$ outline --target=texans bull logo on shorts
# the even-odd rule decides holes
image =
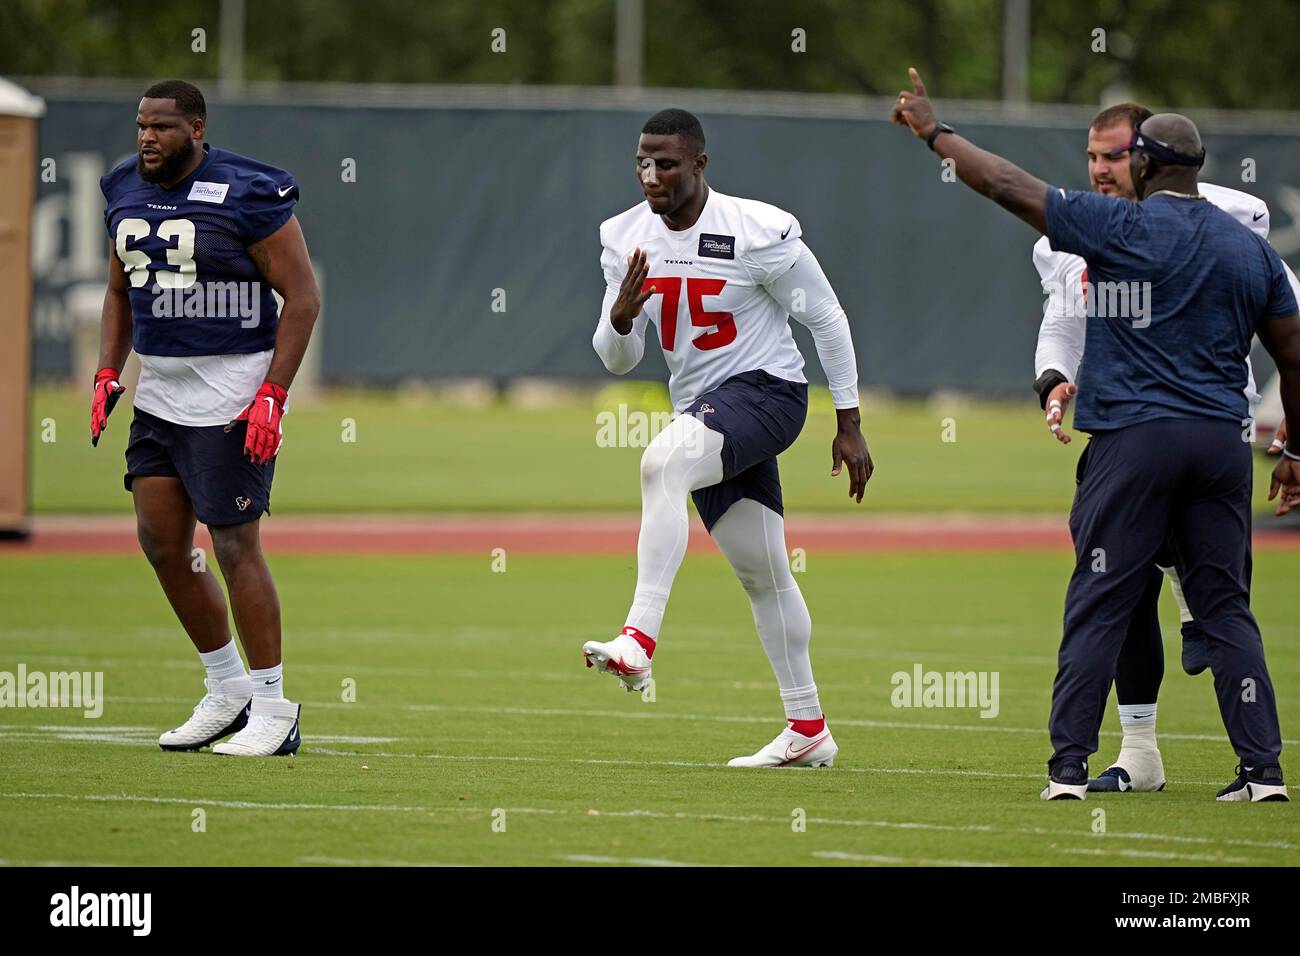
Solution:
[[[235,503],[238,509],[242,512],[250,505],[252,500],[241,496],[235,497]]]

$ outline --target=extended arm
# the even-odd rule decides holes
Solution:
[[[966,185],[1002,206],[1041,233],[1046,232],[1046,183],[1003,158],[980,148],[956,133],[943,133],[934,140],[933,148],[943,159],[953,159],[956,174]],[[902,91],[891,112],[891,120],[900,125],[908,125],[920,139],[927,139],[938,124],[920,76],[915,69],[908,68],[914,88],[913,92]]]

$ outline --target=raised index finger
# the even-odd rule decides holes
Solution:
[[[914,87],[914,93],[918,96],[925,97],[926,93],[925,88],[918,71],[915,68],[909,67],[909,75]]]

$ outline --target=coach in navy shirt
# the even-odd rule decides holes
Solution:
[[[1244,395],[1245,359],[1257,333],[1281,372],[1283,404],[1290,421],[1300,414],[1300,317],[1281,262],[1268,243],[1199,196],[1196,177],[1205,153],[1192,121],[1175,114],[1155,115],[1138,126],[1128,150],[1139,204],[1055,188],[969,142],[936,120],[918,75],[912,70],[913,90],[901,92],[891,115],[953,164],[960,179],[1047,235],[1053,247],[1087,259],[1090,299],[1075,425],[1093,436],[1080,462],[1081,477],[1070,519],[1077,559],[1067,594],[1064,628],[1049,725],[1054,748],[1044,799],[1085,798],[1088,757],[1096,751],[1104,707],[1130,619],[1161,543],[1172,533],[1189,608],[1206,633],[1221,714],[1240,763],[1235,780],[1217,794],[1220,800],[1286,800],[1277,709],[1259,631],[1249,607],[1252,424]],[[1300,439],[1293,439],[1275,469],[1270,499],[1281,490],[1280,514],[1300,504]]]
[[[1087,349],[1080,372],[1075,426],[1093,433],[1160,419],[1218,419],[1249,425],[1245,362],[1257,322],[1296,314],[1296,303],[1279,258],[1267,241],[1203,198],[1167,190],[1148,192],[1141,203],[1115,202],[1096,193],[1047,190],[1046,233],[1054,249],[1079,255],[1087,261],[1093,315],[1087,326]]]

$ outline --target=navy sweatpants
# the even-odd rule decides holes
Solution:
[[[1064,625],[1049,725],[1054,751],[1051,764],[1064,757],[1085,760],[1096,751],[1105,702],[1134,613],[1151,582],[1153,561],[1168,536],[1173,538],[1188,607],[1208,639],[1216,692],[1228,736],[1243,765],[1277,764],[1282,743],[1273,688],[1266,667],[1260,633],[1249,607],[1251,451],[1237,423],[1209,420],[1161,420],[1094,434],[1084,452],[1087,458],[1070,517],[1077,562],[1067,592]]]

